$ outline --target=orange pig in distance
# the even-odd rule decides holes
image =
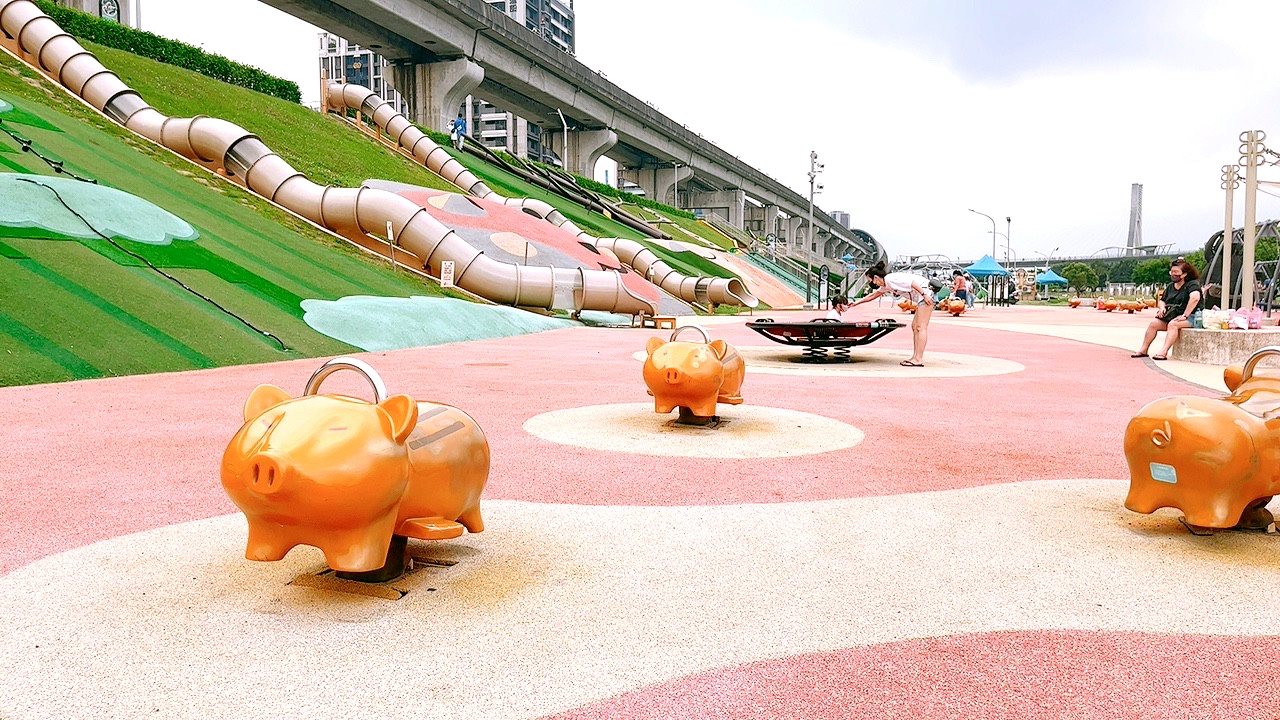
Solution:
[[[224,490],[248,518],[247,559],[265,561],[281,560],[296,544],[312,545],[323,551],[330,568],[348,572],[376,571],[385,565],[393,535],[435,540],[483,530],[479,501],[489,473],[490,450],[483,432],[469,415],[451,406],[416,401],[408,395],[393,395],[376,404],[341,395],[308,395],[294,399],[277,386],[261,385],[252,392],[244,407],[245,424],[231,440],[222,460],[221,478]]]
[[[738,404],[743,402],[740,392],[745,374],[745,365],[737,350],[723,340],[716,340],[706,343],[675,341],[668,342],[654,336],[647,343],[648,355],[643,366],[643,378],[650,392],[655,397],[655,413],[668,413],[678,407],[685,407],[695,416],[706,418],[715,416],[717,403]]]

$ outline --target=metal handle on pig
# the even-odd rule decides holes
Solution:
[[[1266,356],[1280,354],[1280,346],[1267,346],[1253,353],[1244,364],[1242,372],[1241,382],[1246,381],[1250,379],[1257,364]]]
[[[387,398],[387,393],[384,383],[376,371],[363,361],[353,358],[342,357],[329,360],[313,373],[305,385],[304,395],[314,395],[322,381],[330,375],[340,370],[347,369],[359,372],[368,380],[374,391],[375,403],[380,403]]]
[[[678,335],[685,330],[692,329],[697,330],[702,336],[704,343],[709,343],[709,334],[700,326],[691,324],[679,327],[674,330],[669,339],[671,342],[675,341]]]

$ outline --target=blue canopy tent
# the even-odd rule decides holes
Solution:
[[[986,278],[994,276],[1008,276],[1011,274],[1005,269],[989,255],[984,255],[981,259],[963,270],[975,278]]]
[[[1008,301],[1009,295],[1008,287],[1006,282],[1001,282],[997,288],[996,278],[1006,279],[1011,274],[989,255],[984,255],[981,259],[963,270],[976,279],[988,279],[988,287],[986,291],[987,296],[986,300],[988,304],[994,302],[1002,304]]]
[[[1036,275],[1036,285],[1067,285],[1069,281],[1065,278],[1059,275],[1051,269]]]
[[[1070,283],[1067,279],[1059,275],[1051,269],[1047,269],[1046,271],[1038,274],[1035,279],[1037,285],[1043,285],[1045,288],[1045,299],[1048,299],[1049,295],[1048,291],[1050,285],[1057,285],[1064,286]]]

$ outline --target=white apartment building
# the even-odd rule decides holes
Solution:
[[[390,66],[380,55],[328,32],[318,33],[320,70],[329,80],[342,80],[367,87],[402,114],[408,112],[404,101],[387,80],[390,73]]]

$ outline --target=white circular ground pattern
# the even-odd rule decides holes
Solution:
[[[861,348],[852,348],[848,359],[817,362],[805,359],[801,348],[778,344],[773,346],[735,346],[745,362],[747,371],[770,374],[811,375],[853,377],[967,377],[1016,373],[1026,369],[1022,364],[1004,359],[962,354],[925,351],[924,367],[904,367],[900,363],[911,356],[908,350],[888,350]],[[648,354],[642,350],[632,354],[634,358],[643,362]]]
[[[1168,510],[1146,517],[1123,509],[1124,481],[1084,479],[1002,484],[963,489],[815,502],[679,507],[593,507],[485,500],[486,531],[432,544],[411,540],[410,548],[438,562],[398,582],[409,592],[397,601],[299,585],[297,578],[324,570],[323,555],[301,546],[277,563],[246,561],[244,516],[228,515],[122,536],[45,558],[0,577],[0,715],[9,720],[148,718],[215,720],[440,717],[533,719],[698,673],[772,659],[930,637],[1027,629],[1263,636],[1280,635],[1280,595],[1275,594],[1276,535],[1232,533],[1193,537]]]
[[[862,430],[838,420],[793,410],[747,405],[717,405],[720,426],[713,428],[677,425],[673,422],[678,416],[676,410],[664,415],[656,412],[653,403],[588,406],[548,412],[530,418],[523,426],[527,432],[551,442],[605,451],[664,456],[714,458],[766,458],[810,455],[853,447],[866,437]]]

